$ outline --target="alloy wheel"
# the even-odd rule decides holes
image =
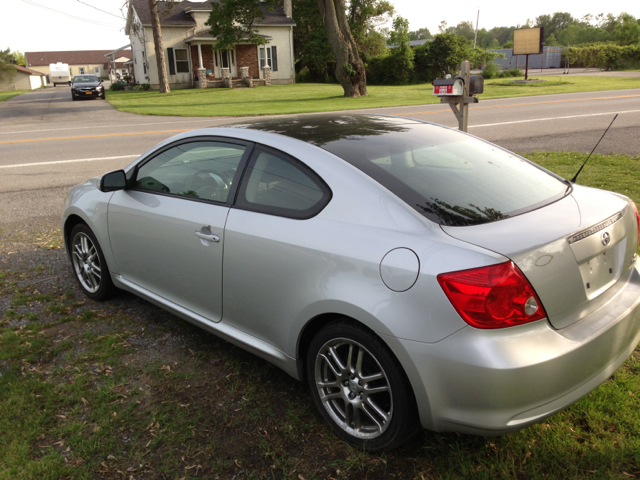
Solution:
[[[322,404],[335,423],[347,433],[359,439],[368,440],[376,438],[383,434],[390,424],[393,414],[393,404],[391,386],[387,375],[376,358],[360,343],[348,338],[334,338],[324,344],[318,352],[315,363],[315,384]]]
[[[79,232],[74,236],[72,244],[72,256],[74,269],[78,279],[84,289],[91,293],[96,293],[100,287],[102,278],[100,258],[96,247],[90,237],[83,232]]]

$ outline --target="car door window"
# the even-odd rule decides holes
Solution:
[[[236,204],[239,207],[265,213],[301,219],[312,217],[321,211],[331,198],[331,193],[328,187],[312,170],[295,160],[271,152],[257,149],[244,176]]]
[[[222,142],[206,141],[201,141],[181,144],[168,149],[158,155],[140,167],[137,172],[134,189],[152,192],[220,202],[226,202],[229,197],[237,171],[247,147],[243,145]]]

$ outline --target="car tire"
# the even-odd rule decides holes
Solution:
[[[76,97],[72,95],[72,100],[75,101],[78,99]]]
[[[92,230],[85,223],[80,223],[73,228],[69,238],[69,244],[72,267],[74,271],[76,279],[86,296],[94,300],[106,300],[114,294],[115,290],[102,250]]]
[[[340,318],[329,323],[318,332],[310,343],[306,360],[306,376],[316,405],[327,422],[331,425],[338,436],[358,448],[373,451],[392,449],[405,442],[418,431],[419,425],[415,397],[406,375],[398,361],[381,339],[363,326]]]

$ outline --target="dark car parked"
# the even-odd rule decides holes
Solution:
[[[78,98],[97,97],[105,99],[105,94],[104,87],[101,79],[94,75],[78,75],[73,78],[71,85],[72,100],[77,100]]]

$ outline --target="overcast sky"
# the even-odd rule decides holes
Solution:
[[[11,8],[5,8],[5,14],[0,19],[0,50],[8,47],[13,51],[102,50],[114,50],[127,44],[129,40],[123,33],[124,21],[119,10],[125,0],[11,0]],[[586,14],[610,13],[617,15],[624,11],[640,18],[640,0],[619,0],[597,4],[580,0],[537,0],[533,2],[481,2],[477,0],[439,1],[413,0],[392,0],[398,13],[409,20],[411,31],[427,26],[432,33],[437,33],[439,24],[443,19],[451,27],[462,21],[471,21],[475,24],[478,7],[480,11],[479,29],[524,24],[528,18],[532,20],[542,14],[550,14],[557,11],[566,11],[579,19]],[[10,0],[0,0],[0,3],[9,3]]]

